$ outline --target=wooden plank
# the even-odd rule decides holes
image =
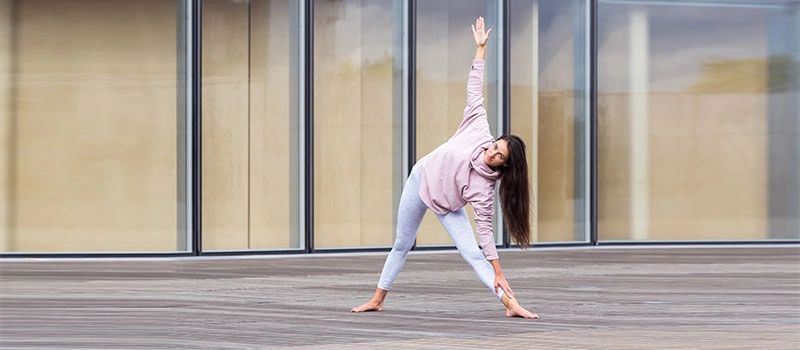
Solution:
[[[412,253],[388,297],[383,313],[352,314],[347,310],[371,297],[386,253],[323,255],[211,258],[64,260],[3,260],[0,281],[3,347],[18,349],[73,348],[101,348],[248,349],[281,347],[336,348],[469,348],[505,345],[514,347],[602,349],[681,348],[704,349],[743,348],[795,349],[800,343],[800,246],[764,247],[534,249],[529,251],[505,250],[500,252],[505,274],[521,302],[543,318],[536,320],[505,318],[502,306],[454,251]]]

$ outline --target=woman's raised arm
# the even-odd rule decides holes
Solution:
[[[468,76],[466,94],[466,106],[464,112],[464,116],[461,123],[456,131],[456,135],[471,124],[480,121],[481,117],[486,117],[486,112],[483,105],[483,83],[484,67],[486,52],[486,45],[492,29],[486,30],[483,17],[479,17],[476,22],[472,27],[474,40],[477,47],[475,57]],[[485,126],[488,128],[488,121]]]

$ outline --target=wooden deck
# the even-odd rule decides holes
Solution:
[[[386,309],[380,313],[350,314],[348,309],[367,300],[374,290],[386,253],[296,256],[75,260],[0,260],[1,331],[0,346],[4,349],[239,349],[297,348],[318,349],[461,349],[484,348],[534,349],[800,349],[800,247],[794,246],[577,248],[567,249],[500,250],[501,259],[508,280],[522,304],[542,316],[539,320],[506,318],[501,305],[478,280],[456,252],[413,252],[387,299]]]

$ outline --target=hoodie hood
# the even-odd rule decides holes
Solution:
[[[492,169],[489,165],[485,163],[483,154],[487,148],[491,145],[493,141],[489,141],[477,147],[473,152],[470,161],[470,167],[477,173],[483,177],[490,180],[497,180],[500,176],[501,172],[497,170]]]

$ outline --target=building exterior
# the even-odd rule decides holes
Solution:
[[[800,10],[799,1],[715,0],[125,0],[0,0],[0,252],[5,256],[48,254],[208,254],[254,252],[308,252],[391,247],[400,190],[413,163],[452,135],[463,113],[467,73],[475,50],[469,26],[482,15],[491,29],[484,96],[495,136],[511,131],[526,140],[535,208],[532,214],[535,244],[594,244],[626,242],[797,242],[800,237]],[[433,215],[427,216],[418,235],[417,248],[449,247],[452,243]],[[495,226],[497,245],[509,246],[499,215]]]

